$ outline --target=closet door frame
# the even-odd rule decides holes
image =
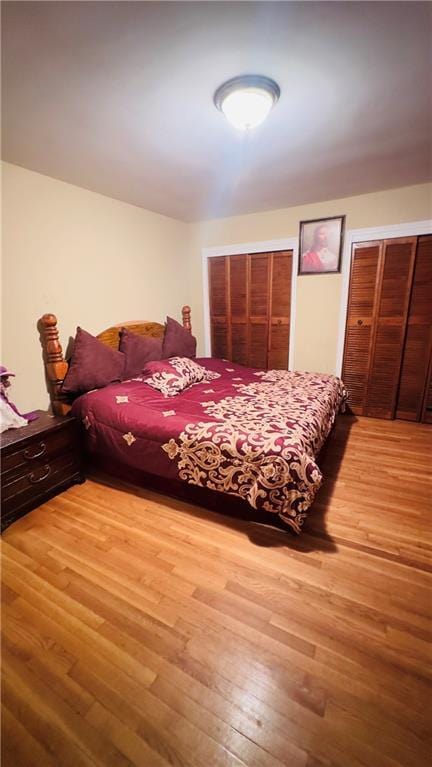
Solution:
[[[289,350],[288,369],[293,369],[295,352],[295,328],[298,261],[298,237],[243,243],[238,243],[234,245],[217,246],[202,249],[203,299],[204,327],[205,356],[211,356],[211,334],[210,311],[209,278],[209,259],[220,256],[229,256],[289,250],[293,252],[292,261],[291,286],[290,321]]]
[[[340,307],[337,355],[335,375],[341,376],[343,361],[349,292],[351,260],[352,249],[354,244],[369,241],[402,238],[430,234],[432,230],[432,219],[370,228],[346,230],[342,262],[342,285]]]

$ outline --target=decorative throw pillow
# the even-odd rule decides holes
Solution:
[[[147,336],[141,336],[128,330],[127,328],[122,328],[120,339],[119,351],[125,354],[126,360],[124,375],[124,379],[128,379],[141,373],[146,365],[149,361],[162,359],[162,339],[154,338]]]
[[[162,350],[162,358],[167,359],[175,356],[180,357],[195,357],[197,343],[195,337],[179,323],[174,319],[167,317]]]
[[[78,326],[68,371],[62,386],[62,392],[68,394],[81,394],[97,388],[101,388],[111,383],[122,381],[125,365],[125,355],[105,345],[95,337]]]
[[[208,370],[189,358],[181,357],[173,357],[168,360],[155,361],[147,364],[143,372],[145,377],[144,380],[149,386],[160,391],[166,397],[170,397],[174,396],[193,384],[213,380],[220,377],[220,374]]]

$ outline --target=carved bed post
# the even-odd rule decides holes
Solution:
[[[183,327],[189,331],[190,332],[192,332],[191,319],[191,310],[190,306],[186,305],[182,307],[182,313]]]
[[[54,414],[59,415],[65,415],[70,411],[71,407],[65,396],[61,394],[60,390],[68,369],[68,363],[64,360],[62,348],[59,339],[57,324],[57,318],[52,314],[44,314],[40,321],[42,332],[42,342],[44,353],[46,372],[50,388],[51,401]]]

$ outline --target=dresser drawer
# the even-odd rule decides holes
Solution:
[[[46,464],[41,463],[36,466],[24,476],[20,477],[3,488],[2,497],[2,525],[10,516],[14,517],[17,511],[23,507],[29,508],[42,504],[44,500],[52,495],[54,488],[79,480],[81,469],[75,453],[67,453]]]
[[[32,471],[33,466],[41,461],[47,463],[56,456],[70,450],[71,444],[71,433],[70,428],[40,435],[39,439],[33,441],[25,447],[2,456],[2,485],[11,481],[11,477],[17,475],[25,474]]]

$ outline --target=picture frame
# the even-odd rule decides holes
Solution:
[[[340,273],[345,225],[345,215],[329,217],[304,221],[300,221],[299,238],[299,252],[298,275],[333,273]]]

